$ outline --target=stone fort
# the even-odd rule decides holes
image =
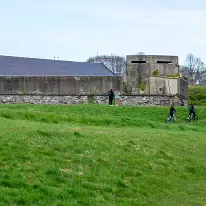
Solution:
[[[126,73],[122,76],[115,75],[107,68],[103,64],[99,63],[74,62],[68,61],[43,59],[5,56],[0,56],[0,104],[20,103],[35,104],[67,104],[108,103],[107,91],[112,88],[121,92],[121,105],[166,105],[172,104],[179,105],[183,103],[187,106],[188,96],[188,82],[179,75],[179,64],[177,56],[149,55],[128,55],[126,58]]]

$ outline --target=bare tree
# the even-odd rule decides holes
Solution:
[[[103,55],[99,56],[91,57],[87,60],[87,62],[92,63],[101,63],[105,66],[111,71],[115,74],[122,75],[125,73],[126,69],[126,61],[125,57],[118,56],[114,55]]]
[[[195,78],[197,81],[200,76],[200,73],[205,70],[205,65],[201,60],[201,58],[197,57],[194,55],[190,53],[189,53],[186,58],[185,63],[183,67],[181,67],[181,71],[182,73],[190,78]]]

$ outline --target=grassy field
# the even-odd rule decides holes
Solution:
[[[200,121],[186,124],[184,119],[188,114],[187,107],[177,107],[177,114],[180,118],[178,122],[170,124],[163,123],[168,115],[168,107],[110,107],[106,105],[47,106],[39,105],[0,105],[0,205],[112,205],[190,205],[206,205],[206,107],[197,107],[197,113]]]

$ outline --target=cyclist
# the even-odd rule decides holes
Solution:
[[[173,104],[170,108],[170,114],[171,118],[174,118],[174,114],[176,111],[174,107],[174,106]]]
[[[195,112],[195,108],[193,104],[191,103],[189,107],[189,114],[191,119],[193,117],[194,119],[196,115]]]

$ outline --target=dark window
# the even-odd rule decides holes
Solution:
[[[171,64],[173,62],[169,61],[157,61],[157,63],[162,63]]]
[[[131,63],[146,63],[146,61],[131,61]]]
[[[159,88],[159,91],[162,91],[162,88]]]

